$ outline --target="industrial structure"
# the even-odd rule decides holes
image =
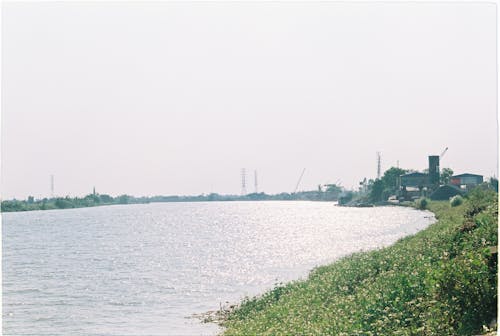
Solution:
[[[377,179],[380,179],[381,177],[381,153],[379,152],[375,153],[377,154]]]
[[[246,172],[245,168],[242,168],[241,171],[241,195],[243,196],[247,194],[246,187]]]
[[[257,195],[258,191],[258,185],[257,170],[254,170],[254,193],[256,193]]]
[[[404,189],[405,188],[412,187],[421,190],[428,185],[428,174],[417,172],[411,172],[413,173],[408,173],[400,176],[400,187]]]
[[[429,190],[434,189],[439,186],[440,178],[440,159],[444,154],[444,153],[440,156],[434,155],[428,156],[428,173],[414,172],[408,173],[400,176],[400,190],[408,190],[408,188],[416,188],[420,193],[424,190]]]
[[[440,157],[435,155],[433,155],[428,157],[429,163],[428,167],[429,173],[429,185],[431,186],[435,186],[439,185],[440,177],[440,169],[439,165],[440,161]]]
[[[305,172],[306,168],[303,168],[303,169],[297,182],[293,193],[296,193],[297,191],[303,176]]]
[[[450,178],[450,184],[459,187],[463,189],[470,189],[478,185],[479,184],[483,183],[483,176],[481,175],[472,174],[468,173],[463,173],[465,174],[455,175]]]
[[[400,176],[397,196],[400,201],[407,200],[411,200],[422,196],[429,197],[436,200],[444,200],[456,195],[461,195],[483,182],[483,176],[474,174],[466,173],[458,175],[452,176],[448,184],[440,184],[440,160],[448,150],[447,147],[439,156],[435,155],[428,156],[428,173],[414,172],[407,173]]]
[[[53,174],[49,176],[51,177],[50,180],[51,196],[51,198],[54,198],[54,176]]]

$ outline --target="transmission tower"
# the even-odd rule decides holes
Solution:
[[[254,186],[255,192],[257,195],[258,191],[258,183],[257,170],[255,170],[254,173]]]
[[[380,179],[381,175],[381,153],[379,152],[377,152],[377,179]]]
[[[50,182],[51,194],[51,198],[55,197],[54,196],[54,175],[50,175]]]
[[[247,194],[246,189],[246,172],[245,168],[242,168],[241,171],[241,195],[243,195],[243,196]]]

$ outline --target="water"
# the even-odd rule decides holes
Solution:
[[[396,207],[366,208],[343,208],[320,202],[209,202],[205,203],[160,203],[2,214],[3,236],[3,333],[9,335],[213,335],[221,330],[214,324],[203,324],[191,315],[218,309],[221,302],[236,303],[246,295],[257,295],[277,283],[305,277],[314,266],[328,263],[345,254],[387,245],[401,237],[418,231],[435,221],[431,213]]]

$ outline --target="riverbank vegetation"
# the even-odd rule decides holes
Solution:
[[[104,194],[101,195],[97,194],[90,194],[84,197],[60,197],[37,199],[31,196],[24,200],[6,200],[1,202],[1,208],[2,212],[28,211],[35,210],[67,209],[71,208],[94,207],[92,206],[119,204],[140,203],[147,203],[147,198],[136,198],[131,196],[125,195],[114,197]]]
[[[308,191],[302,191],[294,193],[282,193],[270,195],[265,193],[253,193],[245,195],[221,195],[216,193],[188,196],[177,196],[179,195],[168,196],[136,197],[128,195],[122,195],[114,197],[106,194],[98,194],[94,193],[81,197],[58,197],[38,199],[30,196],[25,200],[5,200],[1,202],[1,208],[2,212],[26,211],[37,210],[63,209],[89,207],[104,205],[123,204],[139,204],[161,202],[200,202],[223,201],[250,201],[273,200],[298,200],[321,201],[331,201],[338,200],[342,194],[349,195],[340,187],[334,184],[328,184],[323,187],[319,186],[318,190]]]
[[[226,328],[224,335],[467,335],[484,332],[497,313],[497,259],[496,254],[498,211],[498,194],[490,190],[478,189],[469,194],[462,203],[451,206],[450,202],[429,202],[427,207],[436,214],[439,221],[415,235],[404,238],[388,248],[353,254],[330,265],[315,269],[307,279],[278,286],[260,297],[247,299],[237,308],[228,314],[223,324]]]

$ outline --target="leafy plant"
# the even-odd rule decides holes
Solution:
[[[427,209],[429,203],[429,199],[423,197],[416,200],[416,207],[421,210],[423,210]]]
[[[460,195],[456,195],[450,199],[450,204],[453,208],[454,207],[461,205],[463,203],[463,199]]]

